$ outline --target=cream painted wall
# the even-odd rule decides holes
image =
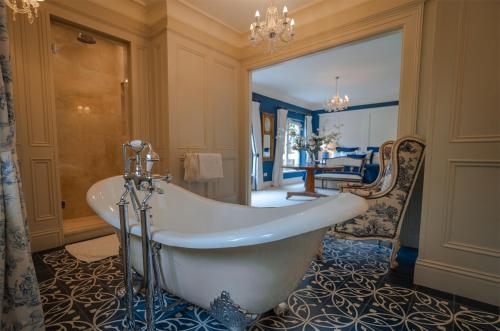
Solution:
[[[453,1],[431,0],[426,3],[423,49],[422,76],[419,115],[420,131],[426,133],[428,144],[428,157],[426,162],[419,255],[415,272],[415,283],[424,285],[496,305],[500,304],[500,161],[500,107],[498,95],[500,88],[500,3],[493,1]]]
[[[237,60],[222,54],[169,30],[168,37],[168,70],[169,112],[169,149],[170,159],[169,168],[174,177],[174,183],[187,188],[201,195],[226,202],[238,202],[239,190],[239,157],[238,153],[239,135],[238,93],[239,87],[239,74],[240,66]],[[224,178],[213,181],[201,183],[188,183],[183,180],[184,173],[183,164],[184,157],[186,152],[214,152],[222,154]]]

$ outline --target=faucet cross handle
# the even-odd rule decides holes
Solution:
[[[151,174],[151,171],[154,164],[154,162],[158,162],[160,159],[159,155],[157,153],[152,150],[150,150],[146,155],[146,170],[149,175]]]

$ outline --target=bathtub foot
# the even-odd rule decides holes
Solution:
[[[317,253],[316,254],[316,258],[321,262],[325,262],[324,257],[324,245],[322,241],[321,243]]]
[[[220,296],[213,301],[210,305],[210,312],[213,317],[219,322],[225,326],[232,331],[243,331],[258,318],[258,314],[250,314],[240,308],[240,306],[236,305],[230,297],[229,292],[223,291]]]
[[[290,308],[286,302],[281,302],[283,303],[278,304],[273,310],[275,314],[279,317],[283,317],[289,310]]]

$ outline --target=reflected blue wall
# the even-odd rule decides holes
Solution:
[[[260,111],[262,112],[274,114],[274,132],[277,133],[277,109],[283,108],[288,110],[287,117],[298,121],[302,123],[302,128],[304,128],[305,115],[312,113],[308,109],[288,103],[256,93],[252,93],[252,101],[260,102]],[[274,161],[263,161],[264,181],[272,181],[272,172]],[[304,176],[302,172],[294,172],[292,173],[284,173],[283,178],[289,178]],[[305,153],[301,153],[301,162],[305,162]],[[276,144],[276,136],[273,143]]]

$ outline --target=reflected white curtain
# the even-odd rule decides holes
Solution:
[[[252,131],[253,133],[256,152],[258,155],[257,157],[255,173],[256,177],[256,190],[261,190],[263,185],[263,173],[262,150],[262,134],[261,129],[260,106],[259,102],[252,101]]]
[[[44,318],[38,284],[32,259],[25,207],[21,185],[20,172],[15,145],[15,124],[12,89],[12,74],[10,60],[6,13],[4,0],[0,0],[0,140],[0,330],[44,330]]]
[[[306,131],[305,135],[307,139],[308,138],[311,137],[312,133],[313,133],[312,126],[312,116],[310,115],[306,115],[305,117]]]
[[[275,151],[275,155],[273,169],[272,179],[274,187],[280,187],[283,183],[283,155],[285,147],[286,128],[287,118],[287,109],[277,109],[277,131]]]
[[[313,132],[312,127],[312,116],[310,115],[306,115],[305,118],[305,128],[306,130],[305,135],[306,139],[309,139],[312,135]],[[308,153],[306,153],[306,157],[309,159],[309,157]],[[310,162],[313,160],[309,160],[307,160]]]

